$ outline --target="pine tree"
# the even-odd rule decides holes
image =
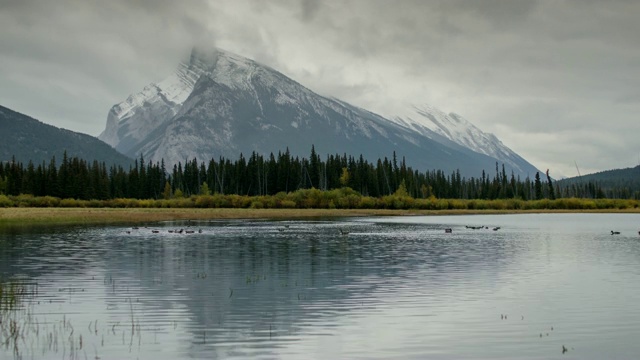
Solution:
[[[539,200],[543,198],[542,191],[542,184],[541,184],[539,172],[536,172],[534,183],[535,195],[536,200]]]
[[[551,200],[555,200],[556,197],[555,196],[554,186],[553,185],[552,180],[549,174],[549,170],[547,169],[546,173],[548,185],[549,193],[549,197]]]
[[[320,176],[320,161],[319,157],[316,152],[314,145],[312,144],[310,157],[309,162],[309,170],[308,168],[309,181],[311,182],[310,187],[315,187],[319,188]]]

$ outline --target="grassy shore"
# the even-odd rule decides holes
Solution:
[[[218,208],[210,209],[174,208],[169,209],[159,208],[0,208],[0,227],[51,225],[132,224],[174,220],[246,219],[292,219],[338,217],[381,216],[432,215],[504,214],[513,213],[562,213],[573,212],[640,213],[640,209],[571,210],[387,210],[365,209],[222,209]]]
[[[277,219],[339,217],[372,216],[413,215],[426,212],[403,210],[383,210],[311,209],[222,209],[218,208],[210,209],[176,208],[167,209],[163,208],[0,208],[0,226],[39,225],[117,224],[131,224],[173,220],[200,220],[223,219]]]

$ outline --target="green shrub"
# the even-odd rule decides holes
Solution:
[[[195,206],[199,208],[213,208],[214,206],[214,197],[210,195],[201,195],[196,197],[195,202]]]
[[[35,202],[34,197],[33,195],[29,194],[20,194],[20,195],[13,197],[14,204],[18,207],[33,207]]]
[[[523,200],[519,199],[508,199],[505,204],[505,208],[511,210],[521,210],[523,207]]]
[[[14,202],[5,195],[0,195],[0,207],[12,207],[14,206]]]
[[[88,203],[88,201],[69,198],[65,199],[61,199],[59,207],[78,208],[83,208],[87,207]]]
[[[282,208],[289,209],[296,208],[296,204],[294,201],[290,200],[282,200],[280,203],[280,207]]]
[[[88,201],[88,207],[97,208],[105,207],[104,206],[104,202],[100,200],[94,199]]]
[[[464,200],[452,199],[453,200],[449,200],[448,207],[448,209],[455,209],[462,210],[467,209],[467,205],[465,201]]]
[[[364,209],[372,209],[376,208],[376,199],[371,197],[366,196],[368,197],[362,197],[360,198],[358,203],[357,208]]]

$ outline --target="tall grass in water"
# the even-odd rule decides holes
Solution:
[[[31,317],[29,313],[18,315],[19,310],[24,310],[24,302],[35,295],[37,287],[34,285],[15,280],[6,281],[0,278],[0,347],[11,349],[15,357],[20,358],[19,344],[25,343],[25,333],[28,328],[24,319],[28,322]]]
[[[129,299],[131,325],[130,330],[127,325],[120,326],[120,322],[99,326],[98,320],[90,321],[88,327],[73,324],[70,318],[63,314],[59,320],[39,319],[35,314],[35,310],[40,302],[37,283],[19,280],[0,281],[0,358],[12,353],[14,359],[47,358],[78,359],[101,358],[98,354],[100,350],[105,348],[105,340],[113,342],[121,336],[117,328],[122,327],[122,345],[126,347],[125,336],[131,335],[128,343],[129,353],[133,351],[134,340],[138,341],[138,352],[142,343],[142,331],[140,322],[134,315],[134,303]]]
[[[20,281],[4,281],[0,278],[0,320],[8,312],[17,309],[21,306],[23,298],[32,295],[35,290],[29,289],[28,285]]]

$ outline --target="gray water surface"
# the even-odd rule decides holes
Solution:
[[[20,307],[2,310],[0,329],[0,358],[49,359],[543,359],[634,359],[640,356],[640,214],[530,214],[373,218],[320,221],[222,221],[162,223],[139,227],[77,227],[0,234],[0,280],[25,286]],[[183,228],[194,233],[169,233]],[[339,228],[350,233],[341,236]]]

